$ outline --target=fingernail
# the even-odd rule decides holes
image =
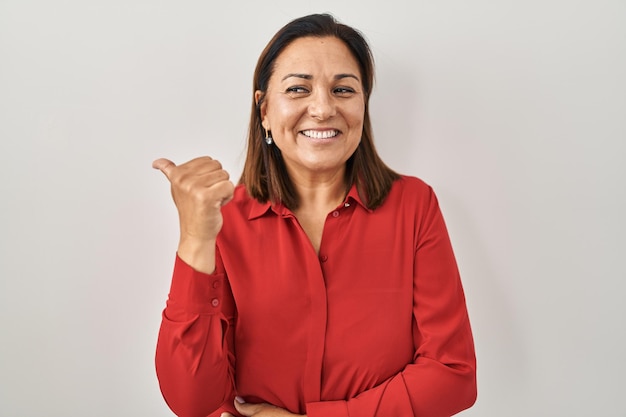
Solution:
[[[245,402],[245,401],[242,397],[238,396],[236,396],[235,399],[239,404],[244,404]]]

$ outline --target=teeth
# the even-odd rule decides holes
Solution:
[[[319,131],[311,130],[307,130],[302,132],[305,136],[316,139],[325,139],[334,137],[338,135],[340,133],[336,130],[329,130]]]

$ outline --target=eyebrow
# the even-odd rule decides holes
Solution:
[[[313,76],[309,74],[295,73],[291,73],[282,78],[282,81],[292,77],[304,79],[309,80],[313,79]],[[341,73],[343,74],[338,74],[333,77],[335,80],[339,80],[345,78],[353,78],[357,80],[358,81],[360,81],[358,77],[356,75],[347,73]]]

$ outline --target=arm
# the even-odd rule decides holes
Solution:
[[[195,271],[177,255],[169,298],[163,314],[156,350],[156,369],[162,393],[170,408],[179,416],[206,416],[217,409],[224,403],[231,409],[234,396],[233,369],[233,356],[232,352],[233,338],[234,305],[225,274],[218,269],[215,273],[209,275]]]
[[[414,275],[413,337],[415,346],[413,362],[402,371],[376,387],[346,401],[334,401],[307,403],[307,413],[308,417],[357,417],[412,416],[429,417],[450,416],[473,405],[476,396],[475,361],[473,341],[460,279],[446,228],[435,195],[431,192],[424,211],[424,216],[420,219],[415,248]]]
[[[166,159],[155,160],[153,167],[162,171],[171,184],[171,192],[179,214],[180,230],[180,239],[169,298],[163,314],[156,352],[156,369],[163,395],[171,409],[180,417],[204,417],[214,411],[226,400],[234,397],[233,370],[233,331],[234,303],[215,243],[223,222],[221,207],[232,199],[234,186],[219,162],[207,157],[200,157],[179,166]],[[228,400],[228,409],[234,409]]]

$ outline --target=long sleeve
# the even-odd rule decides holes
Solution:
[[[413,336],[415,351],[413,361],[400,372],[377,386],[361,393],[354,398],[344,401],[324,401],[307,403],[306,408],[308,417],[374,417],[397,416],[441,417],[453,415],[471,406],[476,398],[475,358],[473,340],[460,278],[444,221],[434,194],[431,189],[416,233],[413,286]]]
[[[234,397],[233,366],[234,357],[232,353],[233,337],[234,304],[229,285],[224,273],[217,269],[214,274],[208,275],[195,271],[177,256],[176,258],[169,297],[163,316],[156,349],[156,369],[162,393],[167,403],[174,413],[180,417],[205,417],[225,403],[224,408],[233,412],[231,401]]]

